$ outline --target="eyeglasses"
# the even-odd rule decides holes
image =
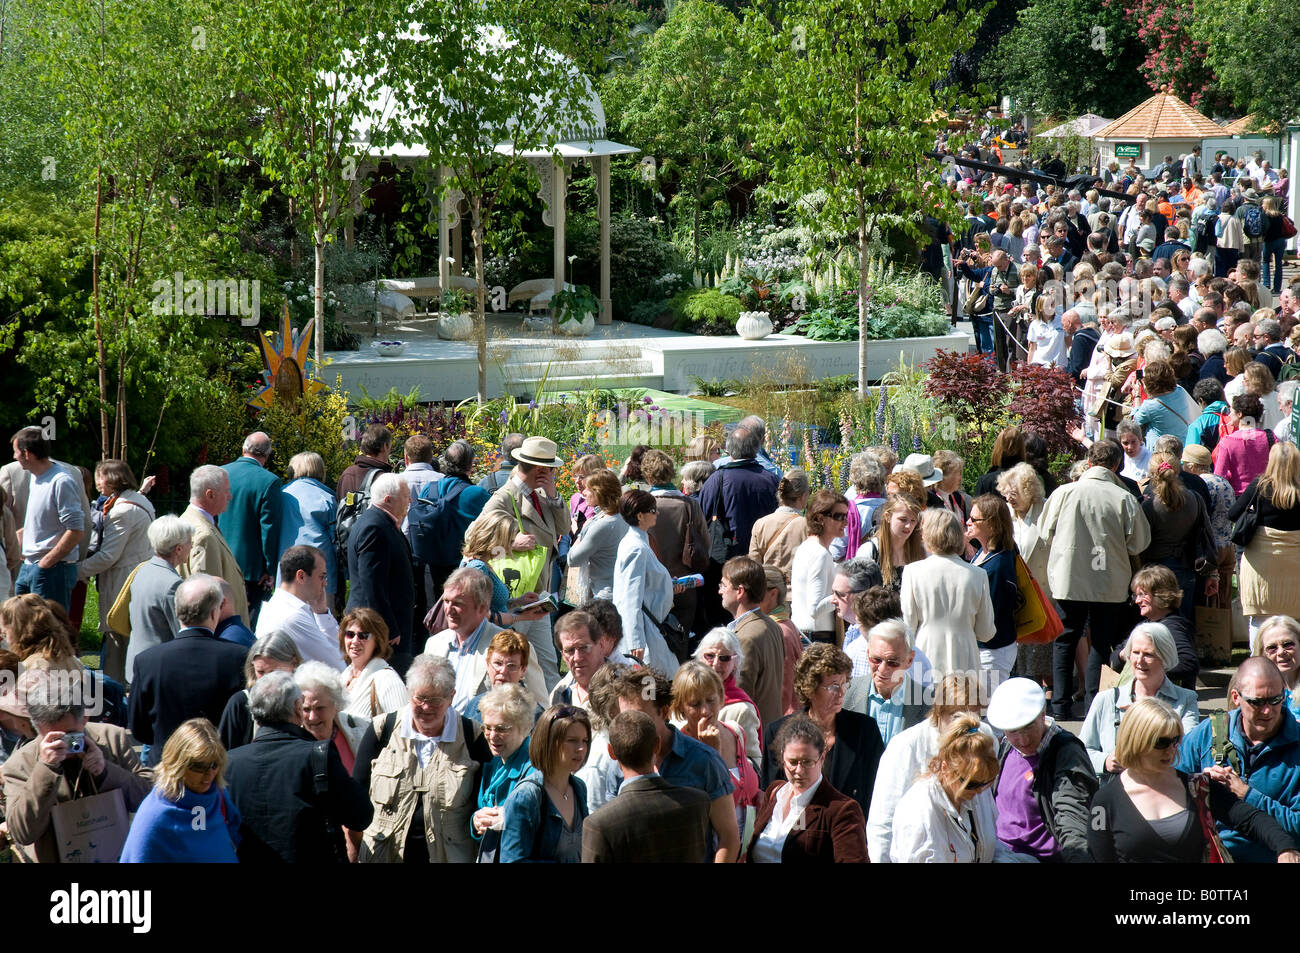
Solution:
[[[857,593],[853,590],[845,591],[836,590],[832,588],[831,592],[832,596],[845,602]]]
[[[818,687],[831,694],[840,695],[844,693],[846,688],[845,683],[837,682],[831,682],[829,683],[824,683]]]
[[[968,517],[968,522],[975,523],[980,523],[989,521],[991,518],[982,517],[978,517],[971,515],[973,516]]]
[[[974,779],[969,779],[963,782],[963,789],[970,792],[977,793],[992,785],[996,779],[996,776],[982,781],[978,781]]]
[[[794,770],[808,768],[819,763],[821,759],[784,759],[784,764],[787,769]]]
[[[897,668],[901,667],[903,663],[898,658],[884,658],[872,655],[868,655],[868,661],[870,665],[874,667],[882,664],[890,668]]]
[[[187,770],[191,772],[203,774],[213,771],[219,770],[220,766],[219,762],[192,762],[187,765]]]
[[[1281,693],[1270,697],[1262,698],[1251,698],[1244,696],[1240,696],[1241,700],[1256,709],[1267,707],[1276,707],[1282,704],[1285,698],[1285,693]]]
[[[497,671],[502,671],[510,673],[516,673],[520,671],[522,666],[517,662],[497,658],[493,659],[489,662],[489,667]]]
[[[411,701],[415,704],[429,708],[435,708],[448,703],[449,699],[442,697],[432,697],[417,695],[411,695]]]
[[[707,663],[720,662],[724,664],[731,662],[736,657],[733,655],[726,655],[715,653],[706,653],[702,654],[701,659]]]
[[[346,638],[352,638],[364,640],[369,640],[372,634],[368,632],[360,630],[345,630],[344,634]]]
[[[1279,642],[1270,644],[1264,646],[1263,651],[1264,655],[1271,655],[1285,653],[1295,653],[1297,644],[1293,639]]]
[[[561,647],[561,654],[563,658],[568,659],[588,656],[594,648],[594,644],[588,643],[584,645],[565,648]]]
[[[508,725],[489,725],[485,723],[482,726],[483,733],[486,735],[498,736],[510,734],[514,730],[514,726]]]
[[[1170,737],[1158,737],[1154,743],[1154,749],[1162,751],[1179,744],[1182,740],[1181,736],[1174,736]]]

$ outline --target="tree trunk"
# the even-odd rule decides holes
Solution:
[[[102,165],[97,165],[96,174],[96,190],[92,252],[92,291],[93,317],[97,347],[98,381],[100,407],[101,459],[107,459],[109,455],[109,427],[106,407],[107,397],[106,362],[100,307],[101,297],[99,282],[100,266],[100,255],[99,244],[101,224],[102,194]]]
[[[482,219],[482,198],[476,191],[472,200],[472,237],[475,261],[476,295],[475,333],[476,337],[478,383],[478,402],[481,407],[487,400],[487,353],[485,307],[484,225]]]
[[[867,370],[868,352],[868,332],[867,309],[868,275],[867,269],[868,259],[868,231],[864,208],[861,199],[859,199],[858,255],[859,261],[858,300],[859,334],[859,351],[858,355],[859,371],[858,394],[860,398],[866,399],[868,384]]]
[[[314,357],[317,375],[323,375],[324,327],[324,300],[323,293],[325,273],[325,240],[326,234],[323,225],[317,223],[313,231],[315,261],[314,276],[314,320],[315,328]],[[307,370],[303,369],[305,375]]]

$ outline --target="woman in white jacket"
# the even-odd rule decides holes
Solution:
[[[620,514],[630,527],[618,545],[614,577],[613,601],[622,621],[623,637],[617,648],[620,652],[658,669],[671,679],[681,663],[669,649],[657,626],[671,611],[674,592],[673,578],[653,552],[647,533],[657,521],[657,502],[654,496],[644,490],[634,489],[623,494],[620,504]]]
[[[891,863],[990,863],[1007,850],[999,851],[997,837],[997,811],[991,788],[1000,771],[994,739],[981,731],[979,719],[971,713],[956,714],[941,736],[938,753],[930,760],[928,772],[915,782],[900,801],[894,815],[890,859]]]
[[[805,635],[815,641],[829,642],[834,640],[835,609],[831,601],[831,588],[835,572],[835,565],[830,550],[831,543],[838,538],[845,528],[849,505],[844,496],[831,490],[821,489],[814,494],[806,509],[804,518],[807,528],[807,537],[795,551],[791,571],[791,621]]]
[[[948,674],[980,671],[979,643],[990,641],[996,633],[988,576],[983,570],[965,563],[960,556],[965,547],[965,538],[958,518],[948,510],[927,509],[922,518],[922,540],[931,555],[910,567],[903,577],[900,598],[905,623],[916,633],[916,649],[929,659],[936,680]]]
[[[110,459],[101,461],[95,468],[95,483],[100,493],[107,497],[102,508],[102,527],[95,532],[99,542],[92,554],[78,564],[78,582],[95,576],[98,595],[99,630],[103,638],[101,667],[105,674],[120,682],[125,682],[126,639],[109,630],[107,616],[128,577],[139,564],[149,561],[154,555],[146,533],[155,516],[153,504],[138,491],[138,483],[126,461]]]
[[[957,675],[948,675],[939,683],[934,702],[926,719],[895,736],[886,747],[878,768],[867,821],[867,839],[870,862],[875,863],[890,863],[894,816],[900,801],[913,784],[924,774],[933,758],[938,754],[941,736],[958,716],[968,714],[978,718],[980,711],[976,684],[970,679]],[[991,728],[981,723],[980,730],[993,737]]]

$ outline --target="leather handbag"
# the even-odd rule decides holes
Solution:
[[[1257,509],[1258,497],[1257,491],[1246,510],[1241,513],[1233,525],[1230,539],[1233,544],[1244,548],[1249,545],[1256,532],[1258,524],[1258,513]]]

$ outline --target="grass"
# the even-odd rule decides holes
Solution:
[[[92,669],[98,669],[100,662],[99,652],[102,642],[98,627],[99,614],[98,607],[98,594],[94,578],[87,581],[86,601],[79,636],[79,651],[85,653],[80,656],[83,664]]]

